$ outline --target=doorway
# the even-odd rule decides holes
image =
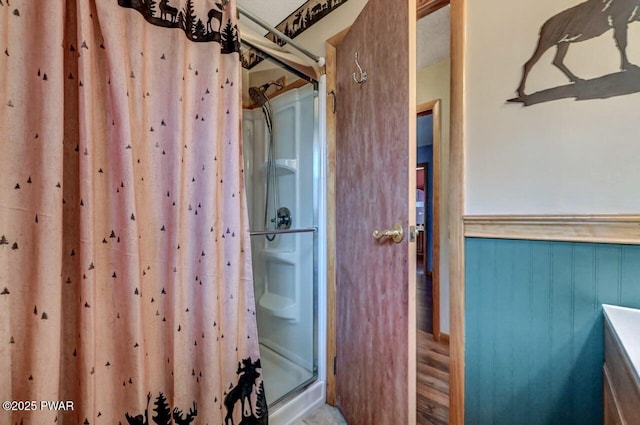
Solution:
[[[416,207],[416,264],[416,284],[417,396],[417,424],[447,424],[449,417],[449,349],[440,330],[440,242],[441,138],[441,101],[437,99],[417,106]]]
[[[415,222],[415,179],[409,171],[409,165],[415,166],[415,120],[416,114],[415,89],[415,45],[416,1],[394,2],[392,8],[383,0],[370,0],[350,28],[327,42],[327,88],[329,97],[327,116],[328,171],[327,190],[333,189],[334,204],[327,207],[328,241],[335,249],[334,261],[327,262],[328,274],[334,272],[335,282],[328,284],[328,303],[333,298],[335,307],[333,321],[329,323],[335,330],[333,361],[331,367],[335,370],[333,391],[328,387],[327,400],[333,400],[349,424],[416,424],[415,265],[415,245],[413,239],[413,226]],[[386,81],[394,81],[390,91]]]
[[[451,87],[451,50],[449,42],[451,35],[450,13],[451,9],[447,2],[437,2],[441,7],[436,10],[430,9],[418,23],[418,61],[416,118],[417,122],[417,143],[416,162],[412,164],[416,171],[424,165],[424,242],[424,257],[418,258],[416,272],[416,289],[417,313],[416,317],[417,365],[417,425],[450,424],[450,397],[449,302],[449,272],[448,216],[448,190]],[[420,177],[416,175],[416,187],[420,188]]]
[[[432,278],[433,264],[433,199],[432,178],[430,174],[432,170],[432,145],[418,147],[418,156],[422,153],[423,157],[418,159],[418,164],[416,168],[416,277],[417,299],[417,329],[433,335],[433,308],[434,304],[433,295],[433,282]],[[418,129],[418,142],[420,142],[420,133]]]
[[[437,342],[441,340],[440,323],[440,196],[441,181],[440,174],[441,166],[440,161],[441,139],[441,102],[440,99],[418,105],[417,114],[416,215],[417,243],[416,247],[417,261],[416,273],[417,285],[417,329],[431,334]]]
[[[451,409],[449,418],[440,422],[426,422],[461,424],[464,419],[464,352],[461,308],[460,273],[458,266],[461,257],[459,244],[454,244],[449,252],[448,240],[457,243],[461,240],[460,220],[461,212],[460,183],[457,178],[462,160],[460,152],[461,127],[458,123],[461,116],[463,77],[461,70],[464,17],[464,1],[454,2],[451,8],[451,21],[454,25],[446,27],[446,39],[452,38],[451,59],[447,56],[445,70],[437,66],[438,74],[446,75],[446,91],[430,96],[424,94],[428,91],[418,80],[418,104],[430,99],[440,99],[443,125],[442,130],[444,167],[441,171],[443,205],[448,205],[451,197],[452,213],[443,206],[441,213],[442,241],[441,251],[443,264],[440,269],[442,298],[440,307],[442,314],[440,338],[448,343],[451,334],[451,362],[450,373],[448,364],[449,352],[439,354],[447,358],[446,372],[442,379],[447,381],[447,387],[438,392],[439,399]],[[329,153],[327,183],[330,193],[327,211],[328,233],[328,249],[335,253],[336,236],[335,227],[336,220],[335,183],[336,156],[335,149],[335,125],[334,112],[348,110],[335,89],[335,84],[328,84],[327,139]],[[335,276],[340,274],[333,259],[336,255],[329,255],[327,264],[328,286],[328,329],[335,329],[337,304]],[[335,50],[347,31],[343,31],[327,42],[327,81],[335,81]],[[449,0],[420,0],[418,17],[422,18],[448,5]],[[327,359],[329,370],[336,370],[336,332],[330,332],[327,339],[328,351]],[[329,374],[327,378],[327,401],[333,405],[335,398],[335,375]],[[414,175],[417,162],[414,151],[409,153],[411,159],[405,171]],[[451,256],[452,279],[454,300],[449,301],[449,256]],[[410,371],[415,363],[415,346],[410,347]],[[449,153],[449,125],[450,109],[452,118],[451,130],[452,148]],[[422,36],[422,40],[429,40],[431,45],[440,45],[431,38]],[[451,194],[449,188],[449,163],[452,171]],[[448,231],[449,215],[457,217],[450,223],[451,239]],[[449,323],[449,307],[451,303],[452,307],[451,330]],[[415,250],[409,261],[415,265]],[[419,72],[424,71],[425,65],[418,65]],[[415,302],[415,291],[408,296]],[[410,345],[413,338],[410,331]],[[414,105],[414,115],[418,111]],[[386,343],[387,348],[394,344]],[[451,384],[450,398],[448,388]],[[412,190],[415,197],[415,185]],[[450,161],[449,157],[457,159]],[[412,317],[415,324],[416,317]]]

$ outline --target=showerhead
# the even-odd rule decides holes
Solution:
[[[268,99],[266,95],[264,90],[262,90],[261,86],[260,88],[254,87],[250,87],[248,91],[249,91],[249,95],[253,103],[260,107],[267,103]]]
[[[266,94],[266,92],[270,86],[274,85],[281,89],[284,87],[280,82],[274,81],[270,81],[259,87],[250,87],[248,91],[249,91],[249,95],[253,103],[260,107],[267,103],[269,99]]]
[[[274,85],[281,89],[283,88],[283,84],[278,81],[270,81],[261,86],[261,87],[265,92],[270,86]]]

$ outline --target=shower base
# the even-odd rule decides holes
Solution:
[[[311,372],[297,365],[264,345],[260,343],[261,362],[266,396],[269,407],[269,425],[291,425],[325,403],[326,397],[326,383],[320,380],[312,381],[313,377]]]
[[[298,365],[263,344],[260,344],[260,351],[263,377],[267,402],[270,408],[279,403],[290,393],[313,378],[313,373]]]

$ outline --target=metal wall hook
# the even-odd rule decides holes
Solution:
[[[353,79],[356,83],[361,84],[362,84],[366,82],[368,77],[366,72],[363,70],[358,61],[358,52],[356,52],[355,55],[355,64],[358,69],[360,73],[360,78],[358,79],[357,75],[354,71],[353,75]]]

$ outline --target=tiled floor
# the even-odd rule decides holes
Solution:
[[[347,425],[345,420],[337,409],[331,406],[325,404],[317,409],[306,417],[299,421],[293,425]]]

